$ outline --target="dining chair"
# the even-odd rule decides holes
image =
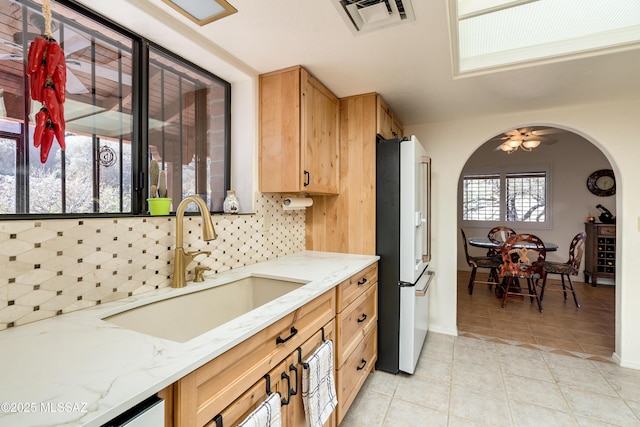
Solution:
[[[498,270],[501,264],[501,260],[495,257],[479,256],[470,256],[469,254],[467,240],[464,230],[460,229],[462,236],[467,264],[472,268],[468,286],[469,294],[473,293],[474,284],[477,283],[488,284],[490,291],[494,284],[499,283]],[[478,268],[489,269],[488,278],[486,281],[476,280],[476,276]]]
[[[496,226],[489,231],[487,235],[490,241],[494,242],[503,243],[509,237],[516,234],[515,230],[509,227],[505,226]],[[496,256],[500,257],[501,253],[500,248],[490,248],[487,253],[487,256]]]
[[[570,276],[573,275],[578,275],[582,258],[584,251],[586,236],[586,232],[583,231],[576,234],[572,240],[570,245],[568,261],[564,263],[545,261],[543,269],[545,274],[540,293],[540,299],[543,300],[544,294],[547,287],[547,278],[548,274],[560,274],[562,288],[550,287],[549,290],[558,291],[562,291],[564,295],[564,299],[567,300],[567,293],[572,292],[576,307],[581,308]],[[565,283],[565,275],[568,281],[568,288]]]
[[[501,248],[502,264],[500,275],[503,277],[502,302],[502,308],[506,306],[507,298],[511,296],[517,296],[530,297],[531,303],[535,299],[537,303],[539,311],[543,313],[542,301],[537,292],[538,281],[543,278],[544,274],[543,268],[546,256],[546,250],[543,241],[537,236],[530,234],[516,234],[506,239]],[[526,289],[522,282],[526,282]]]

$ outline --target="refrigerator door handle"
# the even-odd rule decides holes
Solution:
[[[420,297],[425,296],[432,281],[435,273],[434,271],[426,271],[429,276],[428,280],[427,280],[423,289],[416,289],[415,294],[416,296]]]

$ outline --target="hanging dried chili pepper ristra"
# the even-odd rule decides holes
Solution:
[[[36,148],[40,146],[42,142],[44,133],[49,116],[47,109],[43,107],[35,116],[36,126],[35,125],[33,140],[34,138],[34,145]]]
[[[39,35],[30,43],[27,59],[27,74],[31,76],[35,74],[39,66],[42,62],[49,43],[49,39],[43,35]]]
[[[41,149],[40,157],[41,163],[46,163],[50,150],[52,146],[54,135],[54,128],[53,123],[49,120],[46,126],[44,131]]]

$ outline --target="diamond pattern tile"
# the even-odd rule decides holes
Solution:
[[[168,286],[173,272],[173,249],[175,245],[175,217],[115,218],[62,219],[30,221],[0,221],[0,324],[0,330],[47,318]],[[195,266],[200,265],[210,267],[212,274],[305,250],[305,211],[282,211],[282,195],[256,193],[255,215],[217,215],[213,217],[218,239],[210,242],[203,241],[201,235],[201,217],[185,217],[184,242],[186,250],[211,250],[211,256],[199,256],[188,268],[187,279],[192,280]]]

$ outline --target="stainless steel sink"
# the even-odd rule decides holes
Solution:
[[[300,287],[306,283],[251,276],[210,288],[143,305],[102,319],[102,320],[146,334],[178,342],[186,342]]]

